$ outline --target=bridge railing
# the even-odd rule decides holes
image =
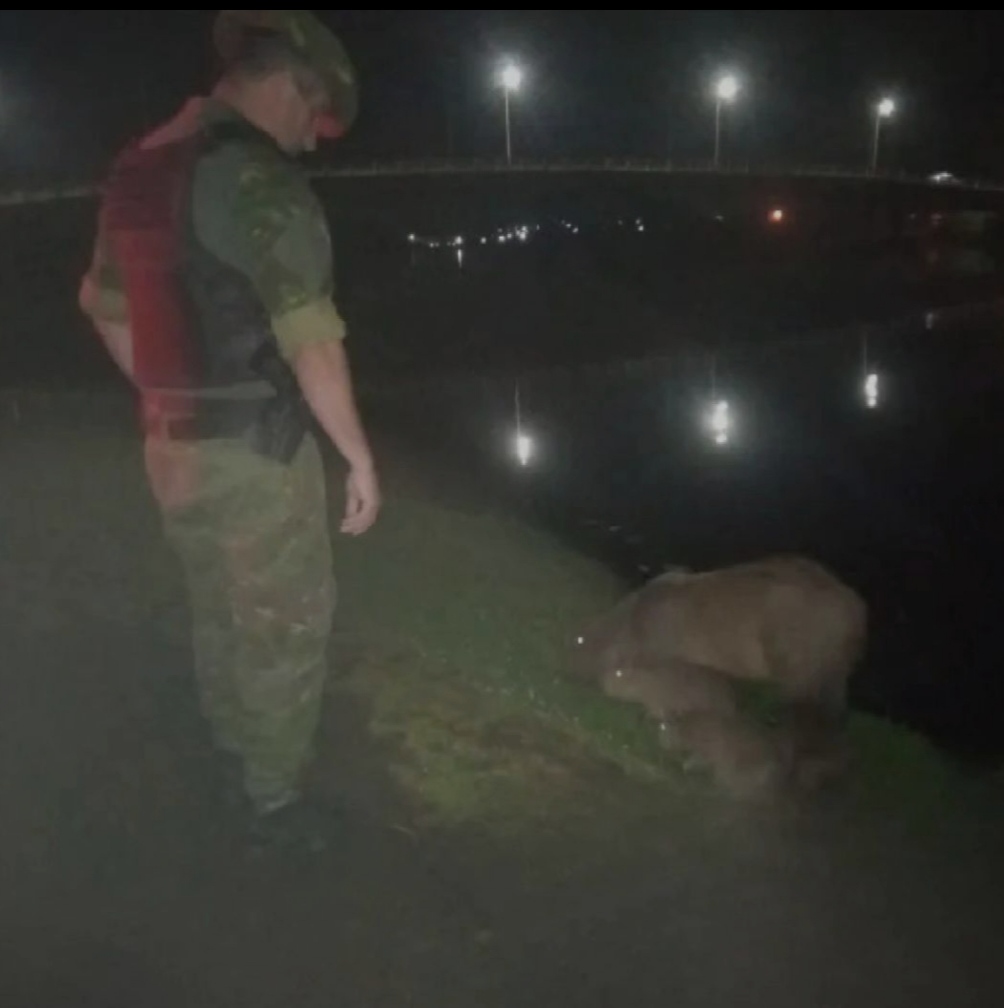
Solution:
[[[855,168],[827,165],[783,166],[739,164],[718,167],[708,162],[612,157],[585,161],[569,159],[521,160],[510,164],[504,160],[484,159],[436,159],[391,161],[385,160],[364,164],[323,167],[309,171],[312,177],[319,179],[400,177],[441,175],[601,173],[743,176],[749,177],[838,179],[871,183],[888,183],[944,189],[1003,192],[1003,181],[967,179],[947,186],[928,177],[905,173],[872,173]],[[95,198],[99,190],[98,184],[78,184],[28,189],[20,188],[0,189],[0,207],[27,205],[66,200]]]

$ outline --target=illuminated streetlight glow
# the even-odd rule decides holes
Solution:
[[[776,208],[771,212],[770,217],[771,222],[775,224],[782,224],[786,218],[786,214],[783,208]]]
[[[737,98],[740,90],[740,85],[737,77],[733,75],[725,75],[718,82],[716,88],[716,96],[719,101],[725,103],[731,103]]]
[[[717,170],[720,166],[721,154],[721,141],[722,111],[724,105],[733,103],[739,95],[741,88],[738,78],[732,74],[726,74],[719,78],[715,87],[716,108],[715,127],[715,143],[714,166]]]
[[[499,75],[499,81],[504,92],[505,106],[506,143],[507,163],[511,165],[512,161],[511,103],[511,96],[522,89],[525,77],[523,70],[515,62],[509,61],[503,67]]]
[[[508,92],[517,92],[522,86],[524,77],[523,72],[519,67],[512,63],[508,63],[502,70],[500,76],[500,81],[504,89]]]
[[[876,173],[879,165],[881,134],[883,122],[892,118],[895,114],[897,109],[896,103],[891,97],[886,97],[879,102],[875,109],[875,128],[872,161],[872,174]]]

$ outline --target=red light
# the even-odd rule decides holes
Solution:
[[[770,215],[770,221],[775,224],[779,224],[783,223],[786,217],[786,214],[784,210],[780,208],[775,208]]]

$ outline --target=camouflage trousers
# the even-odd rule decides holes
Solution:
[[[184,507],[162,511],[166,532],[183,565],[191,603],[195,667],[202,709],[211,726],[217,747],[243,758],[247,796],[262,811],[294,798],[316,735],[327,669],[326,650],[336,601],[322,464],[316,442],[308,440],[289,467],[265,459],[237,442],[204,442],[193,448],[197,475],[194,494]]]

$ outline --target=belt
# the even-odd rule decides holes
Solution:
[[[146,411],[144,419],[147,434],[173,441],[188,442],[204,440],[231,439],[243,439],[255,424],[268,400],[240,400],[201,402],[197,413],[188,416],[168,415],[155,409]]]

